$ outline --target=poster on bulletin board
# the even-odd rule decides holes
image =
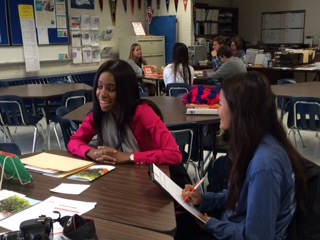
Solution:
[[[34,19],[36,28],[37,36],[37,41],[39,45],[69,44],[69,40],[67,16],[67,0],[9,0],[8,5],[9,19],[11,28],[9,30],[11,37],[11,45],[22,45],[22,38],[20,21],[19,17],[18,6],[22,4],[25,5],[33,5],[35,15]]]

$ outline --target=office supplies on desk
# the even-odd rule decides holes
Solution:
[[[93,165],[72,175],[68,177],[68,179],[82,181],[88,181],[86,182],[92,181],[106,174],[114,169],[116,167],[109,165]]]
[[[20,161],[25,164],[36,167],[47,169],[52,169],[60,171],[70,171],[83,167],[88,167],[94,164],[94,162],[78,159],[75,158],[62,156],[43,152],[44,153],[37,154],[31,157],[24,158]]]
[[[87,184],[71,184],[61,183],[60,185],[52,189],[50,189],[50,191],[59,193],[68,194],[78,195],[84,191],[91,186]]]
[[[187,202],[185,202],[183,197],[182,196],[182,189],[174,182],[162,171],[154,164],[150,164],[149,167],[149,175],[152,181],[164,190],[173,197],[174,200],[176,201],[184,208],[190,213],[202,222],[204,223],[204,221],[199,217],[199,213],[191,203]]]
[[[26,169],[20,160],[19,157],[14,154],[1,151],[0,152],[0,166],[2,169],[1,173],[0,188],[1,190],[3,178],[4,176],[6,179],[17,178],[19,179],[20,183],[24,185],[25,184],[30,183],[35,181]]]
[[[96,206],[96,202],[88,202],[72,200],[51,196],[45,200],[29,208],[14,215],[9,218],[0,221],[0,226],[13,231],[19,230],[20,222],[33,218],[37,218],[41,215],[45,215],[53,219],[57,218],[57,214],[52,211],[59,211],[62,217],[66,216],[70,216],[70,214],[76,214],[81,215],[91,210]],[[62,229],[61,225],[56,221],[53,225],[53,232],[56,234],[62,233]]]

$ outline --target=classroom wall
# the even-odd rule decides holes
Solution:
[[[50,75],[54,74],[83,72],[96,70],[100,64],[109,59],[103,58],[101,59],[101,63],[79,64],[73,64],[72,61],[44,61],[40,62],[41,71],[26,73],[24,63],[14,63],[6,64],[1,62],[4,62],[7,54],[22,54],[22,46],[20,47],[12,47],[0,48],[0,52],[6,52],[6,54],[0,54],[0,75],[0,79],[6,79],[26,77]],[[141,21],[147,34],[149,33],[148,25],[145,21],[146,11],[146,1],[142,1],[142,5],[140,11],[138,8],[138,2],[135,0],[134,12],[132,15],[130,1],[128,1],[127,12],[124,11],[123,2],[119,0],[117,2],[116,23],[112,40],[110,41],[100,41],[100,46],[102,50],[105,47],[113,47],[112,58],[118,59],[119,55],[118,46],[118,41],[120,37],[131,35],[135,35],[131,23],[133,21]],[[176,15],[178,19],[178,27],[177,40],[186,44],[189,45],[194,42],[193,25],[192,21],[193,17],[192,1],[188,1],[186,12],[184,9],[183,2],[179,1],[177,13],[175,10],[174,1],[170,1],[169,10],[168,12],[166,8],[165,1],[160,1],[160,9],[157,9],[156,0],[152,1],[153,16],[157,16]],[[100,15],[100,34],[108,26],[112,26],[111,16],[108,1],[103,1],[103,11],[100,12],[99,1],[95,0],[95,10],[71,9],[70,4],[69,3],[68,10],[69,17],[73,15],[89,14],[90,15]],[[66,46],[40,46],[40,54],[45,53],[54,54],[58,52],[61,49],[65,50]],[[70,46],[67,46],[70,56]],[[45,59],[45,54],[40,59]]]
[[[264,1],[260,0],[232,0],[232,6],[230,7],[235,7],[239,8],[239,34],[246,40],[250,41],[251,43],[255,43],[261,39],[261,18],[262,12],[284,11],[301,10],[306,10],[305,23],[305,36],[314,36],[314,44],[318,44],[318,39],[320,36],[320,30],[319,26],[320,18],[319,12],[320,6],[320,0],[289,0],[285,1],[273,0]]]

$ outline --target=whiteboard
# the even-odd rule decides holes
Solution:
[[[262,28],[265,29],[270,29],[281,28],[282,18],[282,14],[265,14],[263,15],[262,24]]]
[[[285,13],[284,29],[285,28],[304,28],[304,13],[296,13],[292,12],[290,13]]]
[[[283,40],[282,42],[295,44],[298,43],[303,43],[303,29],[286,29],[281,31],[283,31]]]
[[[282,38],[281,34],[281,30],[263,30],[262,33],[262,42],[268,44],[274,44],[281,43]]]
[[[59,60],[59,54],[68,54],[69,58],[70,57],[69,52],[69,46],[67,45],[46,45],[42,46],[39,46],[39,56],[40,62],[43,61]],[[23,47],[21,46],[11,46],[9,47],[1,47],[0,62],[1,63],[20,63],[24,62],[24,56]]]
[[[263,43],[270,44],[296,44],[303,43],[304,37],[305,14],[305,10],[301,10],[297,11],[273,12],[262,13],[262,20],[261,39]]]

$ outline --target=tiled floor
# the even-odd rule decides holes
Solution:
[[[302,131],[301,132],[302,137],[306,147],[303,147],[300,138],[296,133],[297,144],[297,148],[300,153],[307,158],[315,162],[320,165],[320,132],[318,137],[316,137],[316,132]],[[19,146],[23,154],[30,153],[32,148],[33,128],[31,127],[18,127],[15,133],[15,128],[10,128],[14,140]],[[53,129],[53,124],[51,124],[51,149],[59,149],[59,148]],[[38,137],[36,148],[36,152],[41,152],[43,149],[43,139],[40,137]],[[65,148],[61,133],[60,134],[60,140],[62,149],[66,149]],[[3,136],[4,135],[0,134],[0,142],[3,142]],[[44,120],[42,120],[42,125],[45,129],[46,125]],[[290,138],[293,143],[293,134],[291,134]],[[283,121],[286,124],[286,114]],[[59,133],[59,125],[57,128]]]

